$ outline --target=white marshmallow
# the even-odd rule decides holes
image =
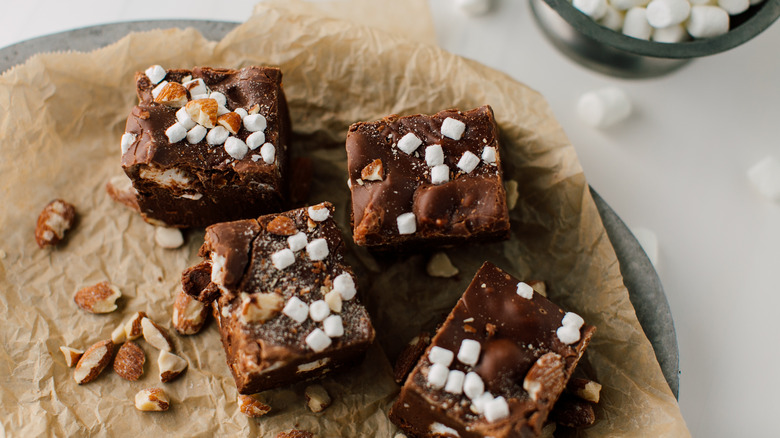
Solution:
[[[155,241],[160,248],[173,249],[181,247],[184,243],[184,239],[181,230],[175,228],[159,227],[155,227]]]
[[[439,165],[435,166],[431,169],[431,182],[438,185],[449,181],[449,167],[444,164]]]
[[[493,164],[496,163],[497,154],[496,152],[496,148],[494,147],[489,146],[484,148],[481,157],[483,161],[489,164]]]
[[[159,65],[154,65],[145,70],[146,77],[147,76],[153,84],[157,84],[164,79],[167,73],[163,67]]]
[[[485,406],[494,399],[493,395],[489,392],[484,392],[484,393],[472,400],[472,404],[471,408],[475,413],[480,414],[484,413]]]
[[[449,367],[452,362],[454,358],[454,353],[447,349],[437,346],[433,346],[428,354],[428,358],[431,363],[445,365],[443,366]]]
[[[207,93],[204,93],[200,94],[191,94],[191,100],[194,100],[205,99],[209,98],[209,94]]]
[[[483,15],[489,11],[491,7],[491,0],[457,0],[456,5],[460,11],[469,16],[476,16]]]
[[[658,261],[659,253],[658,240],[656,234],[652,231],[646,228],[640,227],[631,227],[631,232],[637,240],[645,252],[649,260],[656,268],[658,271]],[[779,172],[778,189],[778,194],[780,197],[780,174]]]
[[[568,326],[572,327],[576,329],[580,329],[584,324],[584,319],[577,314],[573,312],[566,312],[562,320],[562,326]]]
[[[312,350],[316,352],[322,352],[330,346],[332,342],[325,332],[318,328],[315,328],[305,339],[305,341]]]
[[[224,145],[225,151],[233,158],[237,160],[243,159],[249,150],[246,144],[240,139],[236,137],[231,136],[225,141]]]
[[[622,11],[626,11],[632,8],[639,6],[644,6],[648,4],[650,0],[610,0],[611,6],[617,10]]]
[[[167,129],[165,133],[168,138],[169,143],[176,143],[186,138],[187,133],[187,129],[179,123],[177,122]]]
[[[264,116],[260,114],[251,114],[243,118],[243,124],[246,129],[251,132],[264,131],[267,126],[267,122]]]
[[[736,15],[740,14],[745,11],[749,8],[751,4],[750,0],[718,0],[718,6],[725,10],[725,11],[731,15]]]
[[[411,212],[401,214],[397,218],[397,223],[399,234],[403,235],[408,234],[412,234],[416,232],[416,216]]]
[[[283,249],[272,254],[271,259],[272,263],[276,269],[282,270],[291,265],[295,262],[295,257],[293,252],[289,249]]]
[[[567,344],[572,344],[580,340],[580,333],[579,329],[569,326],[563,325],[556,330],[556,334],[558,338],[562,343]]]
[[[475,169],[480,163],[480,158],[471,152],[466,150],[462,156],[456,166],[465,172],[469,173]]]
[[[454,140],[460,140],[467,126],[462,121],[449,117],[443,121],[441,128],[441,134]]]
[[[265,135],[263,131],[257,131],[250,134],[247,138],[246,143],[248,147],[252,150],[256,149],[265,143]]]
[[[595,20],[597,20],[604,16],[606,12],[608,5],[607,0],[573,0],[572,5],[581,12]]]
[[[494,422],[501,419],[506,418],[509,414],[509,409],[508,405],[506,401],[503,396],[499,396],[486,403],[484,407],[484,416],[488,422]]]
[[[260,150],[260,153],[262,157],[264,162],[269,165],[274,163],[275,159],[275,147],[270,143],[264,143]]]
[[[188,143],[193,144],[200,143],[207,134],[207,129],[201,125],[197,125],[191,129],[187,132],[187,136],[186,136]]]
[[[200,78],[192,80],[183,82],[182,85],[189,91],[191,96],[202,94],[206,94],[209,92],[206,86],[204,81]]]
[[[161,81],[156,87],[152,89],[152,96],[153,98],[157,98],[157,97],[162,90],[168,83],[168,81]]]
[[[463,387],[464,392],[469,399],[473,400],[480,396],[484,393],[484,384],[480,376],[474,372],[470,372],[466,374]]]
[[[219,106],[226,106],[227,104],[226,96],[223,93],[214,91],[209,94],[209,98],[216,100]]]
[[[426,147],[425,152],[425,156],[426,164],[431,167],[432,167],[444,164],[444,156],[442,147],[438,143],[430,146]]]
[[[577,108],[579,116],[589,125],[595,127],[602,128],[610,126],[627,118],[631,112],[631,104],[626,94],[622,89],[614,87],[608,87],[589,92],[582,95],[578,102]]]
[[[678,43],[686,40],[690,37],[682,24],[677,24],[667,27],[655,29],[652,36],[653,41],[661,43]]]
[[[328,255],[329,251],[326,239],[322,238],[318,238],[313,240],[307,244],[306,249],[308,256],[310,260],[317,261],[325,259]]]
[[[240,116],[242,120],[248,115],[248,112],[243,108],[237,108],[233,111],[236,113]]]
[[[122,137],[120,142],[121,144],[121,151],[123,155],[128,151],[131,145],[135,142],[136,138],[136,134],[128,133],[124,133]]]
[[[230,135],[229,131],[221,125],[210,129],[206,136],[206,140],[209,145],[214,146],[222,145],[227,139]]]
[[[300,232],[288,237],[287,240],[290,250],[296,252],[301,250],[307,246],[308,240],[306,234],[303,232]]]
[[[310,219],[317,222],[321,222],[327,219],[330,215],[330,210],[322,204],[318,204],[313,206],[308,207],[307,212]]]
[[[728,13],[724,9],[714,6],[694,6],[691,10],[690,17],[686,25],[687,32],[695,38],[709,38],[728,33],[730,20]]]
[[[345,272],[339,275],[334,279],[333,284],[333,290],[337,291],[340,295],[343,300],[347,301],[352,299],[356,294],[356,288],[355,283],[353,278],[350,274]]]
[[[440,364],[434,364],[429,367],[427,379],[429,385],[437,389],[442,388],[445,386],[447,379],[449,375],[449,370],[447,367]]]
[[[325,334],[332,338],[343,336],[344,332],[342,317],[338,315],[331,315],[326,318],[323,322],[323,327]]]
[[[681,23],[687,19],[690,13],[691,6],[688,0],[653,0],[647,5],[646,12],[647,20],[650,25],[655,28],[663,28]]]
[[[614,31],[620,31],[622,28],[624,20],[624,13],[616,9],[612,6],[608,4],[605,14],[598,20],[597,19],[597,23]]]
[[[628,10],[624,18],[623,28],[622,31],[624,35],[639,39],[647,40],[650,38],[653,29],[647,20],[646,8],[641,7],[635,7]]]
[[[772,156],[768,156],[763,159],[754,165],[748,170],[747,175],[749,181],[752,186],[756,190],[764,197],[769,200],[777,202],[780,201],[780,162]]]
[[[308,317],[309,312],[308,305],[297,297],[293,296],[288,301],[282,311],[282,313],[299,323],[303,323]]]
[[[470,339],[464,339],[461,343],[457,357],[460,362],[467,365],[475,366],[479,359],[481,349],[481,345],[478,341]]]
[[[408,154],[412,154],[423,142],[413,133],[409,132],[400,139],[397,144],[397,147],[404,152]]]
[[[461,371],[457,370],[450,370],[448,376],[444,390],[447,392],[454,394],[461,394],[463,391],[463,385],[465,378],[465,373]]]
[[[222,105],[218,105],[218,109],[217,114],[219,116],[230,113],[230,111],[226,106]]]
[[[195,121],[194,122],[187,112],[185,107],[181,107],[176,113],[176,118],[179,123],[188,131],[197,125]]]
[[[317,322],[322,321],[330,315],[330,308],[327,303],[323,300],[316,300],[309,305],[309,315],[311,319]]]
[[[516,293],[521,297],[530,300],[533,298],[533,288],[525,282],[518,282]]]

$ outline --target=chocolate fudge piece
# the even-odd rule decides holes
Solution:
[[[286,100],[282,87],[282,75],[279,69],[267,67],[248,67],[238,70],[196,67],[191,70],[152,68],[135,76],[139,102],[127,119],[126,131],[122,138],[122,166],[137,191],[137,200],[142,216],[150,223],[175,227],[205,226],[222,221],[256,217],[261,214],[280,211],[287,192],[288,147],[291,127]]]
[[[411,436],[510,437],[539,436],[548,415],[564,388],[595,330],[575,314],[565,312],[525,284],[487,261],[481,268],[438,332],[401,389],[399,398],[390,411],[390,419]]]
[[[219,289],[219,298],[215,301],[214,314],[218,324],[228,364],[241,394],[250,394],[304,380],[319,377],[336,368],[359,359],[374,339],[375,333],[366,310],[357,300],[353,271],[344,262],[344,247],[340,232],[332,218],[333,206],[327,203],[252,219],[217,224],[207,227],[205,241],[200,252],[210,266],[210,283]],[[185,271],[185,292],[202,299],[208,298],[202,264]]]
[[[403,117],[392,115],[378,121],[356,123],[350,127],[346,142],[349,178],[352,200],[353,238],[357,244],[378,249],[455,245],[467,241],[499,240],[509,237],[509,222],[505,190],[503,185],[497,125],[491,107],[483,106],[470,111],[446,110],[432,116],[418,115]]]

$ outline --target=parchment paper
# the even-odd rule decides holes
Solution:
[[[3,408],[0,423],[7,436],[116,436],[166,434],[177,436],[250,435],[267,436],[296,427],[312,430],[319,436],[392,436],[396,429],[385,416],[399,388],[391,380],[389,361],[418,330],[432,328],[448,313],[481,263],[489,259],[520,278],[547,280],[552,300],[599,328],[581,368],[604,385],[597,424],[581,436],[688,436],[686,426],[630,304],[616,258],[589,192],[574,149],[539,94],[501,73],[405,37],[327,17],[313,9],[293,2],[258,5],[254,16],[217,44],[206,40],[193,30],[169,30],[130,35],[114,45],[94,52],[39,55],[0,77],[0,309],[0,398]],[[170,384],[159,383],[155,349],[141,341],[148,358],[141,381],[128,383],[109,370],[89,385],[77,386],[58,349],[62,344],[84,349],[102,339],[134,312],[141,309],[169,329],[172,304],[182,270],[196,261],[203,230],[189,230],[185,248],[164,250],[153,243],[153,229],[128,209],[109,200],[102,186],[112,176],[120,174],[119,141],[127,115],[135,100],[133,73],[157,63],[169,68],[203,65],[237,67],[253,64],[280,65],[296,133],[296,154],[312,156],[316,167],[310,202],[332,201],[348,243],[348,199],[343,142],[349,124],[390,114],[432,113],[447,107],[471,108],[489,102],[501,127],[506,178],[519,181],[520,198],[511,213],[513,233],[510,241],[447,251],[461,273],[455,279],[431,279],[424,271],[428,255],[377,258],[351,245],[350,259],[360,276],[360,295],[374,319],[379,339],[362,363],[323,380],[336,403],[319,415],[304,408],[303,384],[260,394],[274,408],[268,416],[253,420],[238,413],[235,390],[213,322],[200,335],[176,338],[177,350],[190,364],[185,376]],[[38,250],[32,235],[37,215],[45,204],[58,196],[75,204],[80,218],[64,244],[52,250]],[[78,288],[110,279],[124,292],[118,311],[105,315],[89,315],[76,307],[71,297]],[[167,413],[142,413],[133,408],[134,393],[150,386],[164,386],[174,405]]]

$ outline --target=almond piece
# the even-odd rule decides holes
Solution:
[[[236,135],[240,129],[242,123],[242,119],[240,115],[234,112],[230,112],[225,114],[220,115],[217,120],[217,124],[222,126],[226,128],[231,134]]]
[[[452,263],[448,256],[442,252],[437,252],[430,259],[426,267],[427,274],[432,277],[449,278],[458,274],[459,270]]]
[[[260,417],[268,413],[271,409],[271,407],[261,402],[251,395],[247,395],[239,394],[237,400],[240,412],[249,417],[254,418]]]
[[[176,355],[164,350],[161,350],[158,359],[158,365],[160,373],[160,382],[167,383],[174,380],[184,372],[188,365],[188,362],[184,359]]]
[[[110,340],[105,340],[97,343],[88,348],[81,357],[76,365],[73,376],[75,381],[79,384],[85,384],[95,380],[111,361],[114,350],[114,343]]]
[[[322,386],[316,384],[305,387],[305,395],[307,402],[307,406],[313,413],[319,413],[331,405],[332,400],[326,389]]]
[[[280,313],[284,306],[284,300],[282,296],[272,292],[266,293],[248,294],[242,293],[242,300],[240,317],[245,324],[254,323],[263,323]]]
[[[124,324],[121,324],[112,331],[111,336],[112,342],[117,345],[121,344],[127,340],[127,336],[125,330]]]
[[[214,128],[217,122],[218,104],[215,99],[206,98],[204,99],[198,99],[190,101],[186,104],[185,109],[193,121],[207,128]]]
[[[134,340],[142,336],[143,332],[141,324],[142,319],[148,316],[143,312],[137,312],[129,319],[128,319],[124,325],[124,329],[127,340]]]
[[[146,342],[159,350],[173,351],[173,344],[171,338],[166,329],[163,328],[147,317],[146,317],[141,320],[143,335]]]
[[[137,381],[143,374],[143,369],[145,362],[145,355],[141,347],[129,340],[120,347],[114,360],[113,367],[114,371],[121,377],[130,381]]]
[[[135,397],[135,407],[141,411],[165,411],[169,409],[170,405],[169,399],[162,389],[154,387],[142,390],[137,393]]]
[[[517,201],[519,197],[518,186],[518,182],[513,180],[506,180],[504,184],[505,190],[506,191],[507,205],[508,210],[513,210],[517,204]]]
[[[260,109],[259,104],[255,104],[247,111],[248,115],[258,114]]]
[[[155,227],[154,239],[158,246],[168,249],[175,249],[181,247],[184,243],[184,238],[181,230],[177,228],[161,227]]]
[[[74,206],[60,199],[55,199],[45,206],[38,218],[35,231],[35,239],[40,248],[56,245],[63,239],[66,231],[71,228],[75,220],[76,213]]]
[[[179,289],[174,304],[172,321],[174,327],[177,332],[183,335],[192,335],[198,333],[205,324],[209,309],[206,305],[184,292],[184,289]]]
[[[341,293],[335,290],[330,290],[329,292],[325,293],[324,297],[324,301],[328,304],[328,306],[332,312],[336,313],[340,313],[342,309],[342,300]]]
[[[381,159],[377,159],[365,166],[361,171],[361,179],[368,181],[380,181],[384,179],[384,174],[383,165]]]
[[[564,370],[564,364],[561,356],[556,353],[551,352],[543,355],[534,363],[526,375],[523,384],[523,389],[527,391],[532,400],[538,401],[540,397],[549,394],[560,394],[563,389],[565,381]]]
[[[168,82],[162,89],[154,100],[156,102],[170,107],[177,108],[185,106],[188,100],[186,88],[182,84],[175,82]]]
[[[267,231],[273,234],[284,236],[289,236],[293,235],[297,233],[297,229],[294,221],[290,218],[286,216],[280,215],[270,221],[266,226]]]
[[[580,378],[572,378],[567,385],[567,389],[584,400],[594,403],[598,403],[600,399],[600,392],[603,386],[599,383],[588,379]]]
[[[103,281],[94,285],[85,287],[75,293],[74,300],[79,307],[87,312],[96,314],[103,313],[109,313],[117,309],[116,300],[122,295],[118,288],[107,281]]]
[[[84,353],[84,351],[76,349],[66,346],[61,346],[60,350],[63,354],[65,358],[66,364],[69,368],[75,366]]]
[[[527,283],[535,292],[536,292],[545,297],[547,297],[547,290],[546,283],[543,281],[536,280],[532,280]]]
[[[106,184],[105,188],[107,193],[111,199],[130,208],[135,211],[139,211],[140,209],[137,199],[137,192],[129,178],[125,176],[117,176],[111,178]]]

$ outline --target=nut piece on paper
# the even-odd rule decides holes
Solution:
[[[171,382],[181,375],[188,366],[188,362],[184,359],[176,355],[165,350],[161,350],[158,359],[158,366],[160,373],[160,378],[161,382],[166,383]]]
[[[143,374],[143,370],[145,362],[145,355],[141,347],[129,340],[120,347],[114,360],[113,369],[118,375],[126,380],[135,381],[139,379]]]
[[[602,386],[600,383],[588,379],[580,378],[572,378],[567,386],[567,389],[584,400],[594,403],[598,403],[600,399],[600,393]]]
[[[305,390],[305,395],[307,402],[307,406],[313,413],[319,413],[331,405],[332,400],[326,389],[321,385],[316,384],[307,386]]]
[[[135,407],[141,411],[165,411],[169,409],[170,403],[166,393],[160,388],[153,387],[139,391],[135,397]]]
[[[144,340],[151,345],[159,350],[172,351],[173,349],[173,343],[167,330],[157,324],[147,317],[146,317],[141,320],[141,323]]]
[[[186,335],[190,335],[197,334],[205,324],[210,308],[187,293],[180,289],[177,294],[174,304],[172,320],[174,328],[179,334]]]
[[[57,245],[64,237],[66,231],[72,227],[75,221],[76,214],[74,206],[60,199],[55,199],[45,206],[38,218],[35,231],[35,238],[37,243],[40,248]]]
[[[426,271],[429,276],[436,277],[449,278],[458,274],[459,270],[451,262],[446,253],[438,252],[433,255],[426,266]]]
[[[145,312],[136,312],[131,318],[127,320],[124,326],[125,335],[127,340],[134,340],[142,336],[143,332],[141,324],[142,319],[147,318]]]
[[[96,314],[112,312],[117,309],[116,300],[122,296],[118,288],[107,281],[104,281],[93,285],[85,287],[77,291],[73,299],[79,307],[87,312]]]
[[[61,346],[60,350],[63,354],[65,358],[66,364],[68,367],[72,367],[76,365],[79,360],[85,351],[76,349],[66,346]]]
[[[553,352],[549,352],[540,357],[533,365],[528,372],[523,382],[523,387],[528,393],[532,400],[536,401],[539,395],[543,393],[560,393],[565,383],[564,366],[561,356]]]
[[[126,175],[112,177],[108,182],[107,181],[105,188],[108,195],[114,201],[124,205],[137,212],[139,211],[139,207],[137,199],[137,191],[133,186],[131,181]]]
[[[260,417],[268,413],[271,409],[271,407],[261,402],[251,395],[247,395],[239,394],[237,401],[240,412],[249,417],[254,418]]]
[[[163,248],[170,249],[175,249],[181,247],[184,243],[184,238],[182,232],[178,228],[160,227],[155,227],[154,239],[157,245]]]
[[[110,340],[104,340],[89,347],[79,360],[75,368],[73,376],[75,381],[79,384],[86,384],[96,379],[111,361],[114,350],[114,343]]]

